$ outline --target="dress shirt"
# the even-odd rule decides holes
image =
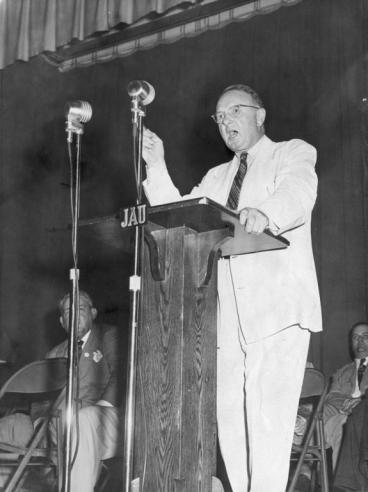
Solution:
[[[358,381],[358,370],[360,363],[361,359],[359,358],[357,359],[354,360],[354,361],[356,365],[356,370],[355,387],[354,391],[352,395],[353,398],[358,398],[361,396],[361,392],[359,388]],[[367,358],[366,356],[364,365],[367,366],[368,362],[368,356]]]
[[[92,330],[88,330],[88,332],[81,338],[82,344],[81,349],[82,347],[82,351],[90,335],[91,331]]]

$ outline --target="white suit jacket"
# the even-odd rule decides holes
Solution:
[[[311,213],[316,199],[317,179],[314,169],[316,158],[316,149],[300,139],[277,143],[264,136],[248,151],[248,169],[241,190],[238,209],[253,207],[258,209],[268,216],[273,234],[281,234],[291,242],[287,249],[236,256],[219,262],[218,288],[222,295],[235,295],[239,317],[240,326],[246,343],[251,343],[264,338],[295,324],[312,331],[320,331],[322,326],[320,302],[311,241]],[[238,165],[238,159],[235,155],[233,160],[210,169],[199,185],[194,188],[189,195],[182,197],[172,181],[166,170],[149,169],[144,187],[150,205],[154,205],[205,196],[225,206]],[[223,272],[223,261],[228,262],[232,278],[230,283]]]

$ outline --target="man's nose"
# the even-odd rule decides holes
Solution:
[[[228,122],[232,122],[233,120],[233,119],[228,112],[225,112],[223,117],[222,124],[226,125]]]

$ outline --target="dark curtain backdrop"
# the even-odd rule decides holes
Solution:
[[[156,99],[148,108],[146,124],[165,140],[167,163],[176,183],[183,192],[190,190],[208,168],[228,158],[228,154],[209,115],[214,109],[219,91],[230,83],[244,82],[256,88],[263,97],[267,110],[267,133],[275,140],[303,137],[318,148],[319,197],[314,213],[313,231],[314,247],[321,292],[325,331],[323,335],[314,335],[310,355],[312,361],[328,373],[349,360],[347,329],[356,321],[367,317],[366,208],[365,134],[366,116],[362,99],[368,92],[365,61],[366,9],[364,0],[305,0],[297,5],[176,43],[136,53],[130,57],[61,74],[38,57],[26,64],[17,63],[0,72],[0,126],[1,302],[0,317],[1,339],[0,358],[24,362],[39,357],[62,336],[55,307],[57,299],[69,286],[68,271],[71,265],[70,240],[66,233],[48,231],[69,223],[69,182],[63,115],[65,102],[83,98],[93,105],[93,118],[85,127],[82,148],[81,218],[112,214],[121,207],[133,203],[135,197],[131,151],[130,101],[126,93],[127,83],[133,79],[146,79],[156,87]],[[128,295],[127,280],[131,266],[127,254],[86,241],[81,244],[81,285],[94,295],[103,317],[117,321],[127,330]]]

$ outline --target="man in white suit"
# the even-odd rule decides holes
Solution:
[[[312,210],[316,199],[317,179],[315,172],[316,150],[301,139],[275,143],[265,135],[264,126],[266,112],[257,93],[244,84],[227,87],[220,96],[213,116],[224,142],[235,154],[231,161],[212,168],[190,194],[182,197],[170,178],[164,158],[164,148],[161,139],[147,128],[143,132],[143,156],[147,165],[147,178],[143,186],[151,205],[204,196],[237,210],[240,222],[250,234],[261,234],[266,228],[276,235],[281,234],[291,242],[287,249],[220,259],[218,267],[218,363],[217,414],[220,446],[233,492],[284,492],[287,484],[290,453],[298,404],[309,344],[310,332],[322,330],[320,303],[312,249],[310,227]],[[240,167],[245,168],[245,176],[239,184]],[[240,190],[233,192],[240,183]]]

